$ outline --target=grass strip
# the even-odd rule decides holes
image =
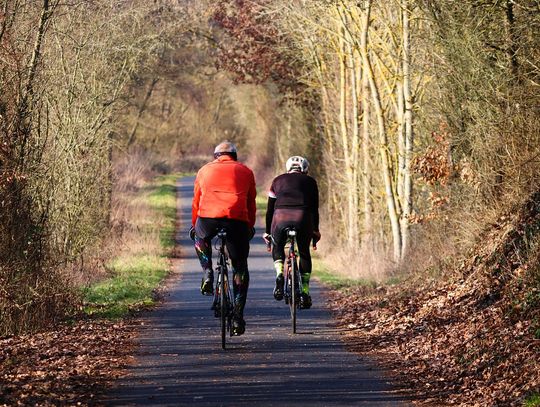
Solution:
[[[314,256],[312,259],[312,275],[325,285],[326,285],[333,289],[340,290],[344,290],[360,286],[373,288],[377,286],[377,284],[374,280],[353,278],[347,277],[339,273],[333,272],[329,266],[320,258]]]
[[[121,254],[106,265],[111,276],[92,285],[85,290],[84,297],[85,306],[84,310],[87,314],[107,318],[119,318],[125,316],[131,310],[154,304],[154,292],[160,283],[167,275],[170,269],[169,257],[175,245],[174,237],[176,210],[176,179],[180,176],[176,174],[156,177],[150,185],[142,189],[135,199],[152,210],[146,212],[149,219],[137,219],[135,224],[143,226],[137,228],[140,234],[155,234],[158,227],[159,241],[158,249],[145,252]]]
[[[526,399],[523,404],[524,407],[540,407],[540,393],[536,393],[526,398],[528,399]]]
[[[168,256],[173,248],[174,250],[175,241],[174,237],[176,216],[176,180],[182,175],[176,174],[157,177],[149,194],[147,199],[149,205],[153,210],[162,215],[163,221],[160,228],[160,241],[164,254]]]

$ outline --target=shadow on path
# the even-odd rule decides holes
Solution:
[[[180,279],[174,283],[162,305],[142,318],[143,325],[138,341],[140,346],[133,364],[105,401],[106,405],[235,406],[368,406],[404,405],[404,398],[385,380],[383,372],[375,370],[372,364],[347,351],[340,340],[328,310],[324,308],[319,286],[314,282],[312,290],[314,305],[312,309],[299,311],[298,334],[291,334],[289,311],[283,302],[278,303],[272,298],[273,280],[272,261],[260,238],[254,238],[249,261],[251,280],[245,315],[247,330],[242,337],[228,338],[228,350],[222,351],[220,346],[219,323],[210,310],[211,297],[201,296],[199,292],[201,273],[191,241],[185,237],[190,224],[193,177],[185,177],[178,181],[178,211],[181,227],[177,241],[181,248],[182,260],[175,263],[180,269]]]

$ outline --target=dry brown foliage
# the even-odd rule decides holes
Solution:
[[[151,208],[143,196],[144,189],[158,173],[151,168],[158,162],[160,157],[154,155],[147,151],[135,149],[130,153],[117,157],[115,161],[115,185],[113,189],[110,217],[110,226],[109,245],[115,246],[114,255],[125,254],[160,253],[162,249],[160,243],[160,220],[161,215]]]
[[[62,326],[50,331],[38,334],[4,338],[0,340],[0,406],[9,405],[27,406],[90,405],[94,404],[97,396],[105,384],[115,379],[126,362],[132,348],[130,342],[132,327],[124,323],[80,321],[71,326]]]
[[[371,292],[364,290],[333,294],[331,301],[342,325],[348,329],[347,337],[354,350],[379,355],[394,368],[401,379],[426,398],[428,403],[471,406],[502,405],[519,405],[527,395],[540,389],[540,370],[537,365],[540,358],[540,276],[538,269],[540,254],[540,192],[534,194],[521,206],[503,216],[482,235],[476,247],[456,273],[456,277],[445,283],[419,279],[399,287],[381,288]]]

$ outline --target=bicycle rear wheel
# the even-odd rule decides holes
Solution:
[[[291,282],[291,294],[289,304],[291,317],[292,331],[294,333],[296,333],[297,321],[297,304],[299,299],[297,297],[297,290],[296,288],[298,284],[297,277],[297,264],[296,259],[293,254],[290,259],[290,271],[289,271]]]
[[[221,272],[220,273],[220,311],[221,333],[221,337],[222,349],[226,349],[226,335],[228,307],[227,307],[226,284],[225,280],[226,276],[226,270],[223,269],[223,267],[220,267]]]

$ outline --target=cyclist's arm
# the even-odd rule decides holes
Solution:
[[[314,183],[314,190],[313,209],[313,213],[314,231],[318,232],[319,230],[319,194],[318,187],[316,181]]]
[[[272,233],[271,232],[271,227],[274,210],[275,208],[276,198],[270,197],[268,199],[266,215],[266,227],[265,232],[268,234]]]
[[[199,174],[198,174],[195,180],[194,187],[194,195],[192,203],[192,226],[194,226],[196,222],[198,215],[201,192],[201,190],[199,180]]]
[[[256,220],[256,194],[257,194],[256,190],[255,179],[253,173],[251,171],[251,175],[250,186],[248,193],[248,200],[247,204],[248,210],[249,225],[252,229],[254,227]]]

